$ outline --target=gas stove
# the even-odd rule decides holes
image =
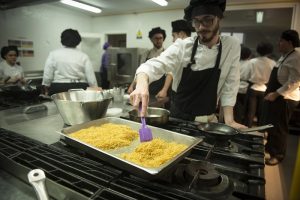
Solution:
[[[50,98],[46,98],[42,96],[35,97],[30,99],[21,99],[15,98],[11,96],[3,95],[0,92],[0,111],[10,109],[21,107],[27,107],[31,106],[38,105],[45,102],[51,101],[51,99]]]
[[[250,135],[242,134],[228,141],[220,141],[216,142],[210,138],[204,137],[203,133],[197,129],[197,122],[179,121],[175,119],[170,119],[169,123],[163,126],[162,128],[190,135],[204,138],[204,141],[196,146],[189,155],[177,165],[156,180],[147,180],[133,175],[94,157],[81,150],[76,149],[64,143],[63,139],[53,145],[47,145],[25,137],[13,132],[4,129],[0,129],[0,157],[3,162],[1,164],[3,168],[9,171],[13,169],[12,163],[27,169],[33,169],[38,168],[43,169],[50,181],[48,185],[50,189],[49,193],[52,198],[60,200],[57,190],[69,197],[79,196],[83,199],[147,199],[188,200],[231,199],[235,200],[242,199],[265,199],[264,158],[264,154],[263,137],[259,135]],[[55,185],[55,190],[51,190]]]

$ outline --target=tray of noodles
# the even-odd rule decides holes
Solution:
[[[136,122],[114,117],[107,117],[85,123],[64,128],[59,132],[64,142],[93,156],[107,162],[112,165],[126,171],[144,178],[150,179],[159,177],[165,172],[169,170],[186,156],[190,153],[193,147],[203,140],[201,138],[193,137],[170,131],[152,126],[148,126],[151,128],[153,135],[153,140],[149,142],[140,142],[138,134],[138,130],[141,128],[141,124]]]

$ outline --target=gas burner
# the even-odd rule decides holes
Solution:
[[[207,137],[206,136],[201,144],[203,146],[211,148],[214,146],[214,149],[219,150],[220,150],[233,153],[237,153],[239,151],[238,149],[238,145],[230,140],[223,140]]]
[[[224,194],[233,187],[230,181],[229,182],[229,177],[216,171],[214,166],[210,162],[204,161],[190,161],[190,163],[180,163],[176,168],[173,174],[173,183],[177,184],[182,187],[188,192],[199,193],[207,195],[212,194],[216,195],[217,194],[221,195]]]

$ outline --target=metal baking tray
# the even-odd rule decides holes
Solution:
[[[120,148],[112,150],[102,150],[85,143],[76,139],[69,137],[69,133],[70,134],[79,130],[93,126],[99,126],[106,123],[123,124],[130,126],[133,129],[138,131],[141,127],[141,124],[136,122],[114,117],[107,117],[81,124],[76,125],[62,129],[60,133],[63,140],[68,144],[74,147],[92,155],[102,160],[107,162],[116,167],[129,172],[138,176],[149,179],[157,178],[161,176],[164,172],[170,169],[190,153],[193,147],[203,140],[201,138],[193,137],[174,132],[159,128],[151,126],[148,127],[151,128],[154,138],[158,137],[167,141],[173,141],[179,143],[184,144],[189,147],[175,157],[159,167],[155,168],[146,168],[121,158],[119,155],[122,153],[126,153],[131,152],[140,144],[139,138],[133,141],[130,146]]]

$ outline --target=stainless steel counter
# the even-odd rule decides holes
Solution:
[[[57,131],[61,130],[64,126],[64,122],[59,113],[54,102],[48,102],[41,105],[45,107],[35,112],[29,113],[27,114],[23,112],[29,107],[22,107],[5,110],[0,112],[0,127],[13,131],[33,139],[37,140],[46,144],[50,144],[54,143],[58,141],[60,136]],[[127,115],[128,111],[133,108],[125,102],[112,102],[110,107],[122,108],[122,115]]]

